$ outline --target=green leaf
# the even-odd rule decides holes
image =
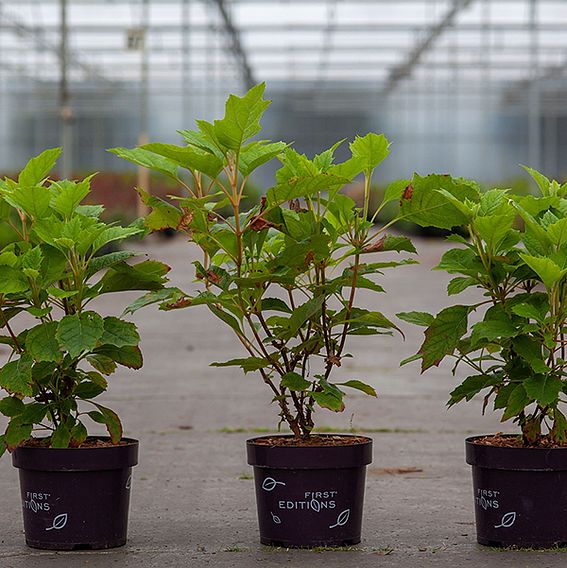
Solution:
[[[558,378],[553,376],[539,375],[535,375],[522,382],[528,395],[534,399],[540,404],[544,406],[553,405],[557,402],[563,385],[562,381]]]
[[[366,162],[365,158],[355,157],[354,156],[341,163],[332,165],[326,169],[322,169],[323,172],[344,178],[351,181],[363,171]]]
[[[142,308],[156,303],[165,302],[171,302],[176,300],[180,297],[184,297],[184,294],[177,288],[165,288],[157,290],[151,291],[139,297],[127,307],[124,311],[125,314],[132,314]]]
[[[98,371],[106,375],[110,375],[115,372],[117,366],[113,359],[99,354],[95,354],[87,356],[87,361]]]
[[[505,421],[520,414],[530,402],[526,387],[524,389],[525,383],[516,386],[510,393],[508,397],[504,413],[502,417],[502,421]]]
[[[473,278],[469,277],[457,277],[452,279],[449,283],[447,287],[447,291],[448,295],[454,295],[458,294],[462,292],[469,287],[477,285],[477,281]]]
[[[164,277],[170,269],[167,265],[153,260],[148,260],[132,265],[122,262],[110,267],[106,273],[100,281],[99,293],[102,294],[121,291],[144,290],[160,290],[166,281]]]
[[[209,123],[204,124],[204,121],[197,121],[197,125],[201,130],[197,131],[193,130],[178,130],[178,133],[182,135],[186,143],[191,146],[205,151],[214,155],[221,160],[224,160],[224,151],[219,146],[218,141],[214,135],[214,127]]]
[[[522,165],[521,167],[526,171],[527,171],[537,184],[541,191],[543,196],[550,196],[550,187],[551,183],[549,179],[545,176],[536,170]]]
[[[479,322],[473,326],[471,336],[471,343],[473,347],[483,339],[490,341],[500,340],[503,338],[509,338],[517,336],[519,332],[516,325],[515,325],[509,320],[498,319]]]
[[[446,308],[439,312],[425,332],[425,339],[419,351],[422,357],[422,372],[433,366],[437,366],[445,356],[454,352],[458,345],[460,339],[466,333],[467,329],[468,315],[471,309],[467,306],[457,305]]]
[[[450,274],[459,273],[463,274],[467,276],[474,277],[483,272],[484,268],[480,259],[475,251],[469,248],[457,248],[451,249],[444,253],[439,264],[434,268],[437,270],[444,270]]]
[[[304,378],[296,372],[288,372],[283,375],[280,385],[283,388],[287,388],[292,391],[305,391],[311,387],[312,383]]]
[[[319,171],[327,171],[333,165],[335,152],[337,149],[346,139],[342,139],[337,142],[332,146],[328,149],[315,156],[313,160],[313,163]]]
[[[171,160],[142,148],[138,148],[130,149],[118,147],[107,150],[119,157],[140,166],[148,168],[152,170],[157,171],[177,181],[178,181],[178,164]]]
[[[395,181],[388,185],[385,191],[384,196],[382,203],[383,205],[391,202],[400,200],[404,191],[410,184],[410,180],[403,179]]]
[[[28,289],[29,285],[24,275],[18,270],[9,266],[2,266],[0,269],[0,294],[6,294],[17,293],[25,291]]]
[[[103,318],[93,311],[64,316],[59,323],[56,335],[59,344],[63,350],[67,351],[72,358],[76,358],[84,352],[93,350],[102,336],[104,331],[104,327]]]
[[[32,390],[31,386],[32,380],[32,358],[27,354],[23,354],[19,359],[8,362],[0,369],[0,386],[9,393],[27,396],[32,396]]]
[[[325,173],[317,173],[307,176],[291,178],[287,181],[279,183],[266,192],[267,203],[271,208],[296,198],[307,198],[312,196],[319,192],[338,188],[350,182],[348,178],[335,176],[336,175]],[[288,150],[285,155],[287,155],[291,151]]]
[[[136,256],[136,253],[127,251],[118,251],[95,257],[90,260],[88,268],[88,273],[90,277],[99,271],[112,266]]]
[[[103,205],[80,205],[76,207],[76,212],[86,217],[89,217],[97,219],[101,216],[105,209]]]
[[[341,397],[339,397],[329,392],[311,392],[310,395],[317,403],[320,406],[336,412],[342,412],[345,407]]]
[[[325,296],[316,296],[295,309],[288,321],[288,332],[291,337],[295,336],[304,323],[315,316],[321,313],[321,308],[325,299]]]
[[[363,168],[367,176],[370,175],[375,168],[389,155],[389,142],[383,134],[378,135],[374,133],[369,133],[363,137],[356,136],[355,140],[349,145],[353,157],[358,158],[363,160]]]
[[[143,232],[143,229],[131,226],[130,227],[110,226],[103,230],[93,242],[92,245],[92,249],[93,253],[96,252],[104,246],[112,242],[121,241],[132,236],[137,235]]]
[[[83,423],[78,420],[71,430],[71,439],[75,445],[79,445],[85,442],[88,436],[87,430]]]
[[[514,314],[530,319],[533,319],[539,323],[544,323],[547,311],[547,306],[540,308],[532,304],[524,303],[514,305],[511,309]]]
[[[238,166],[240,171],[243,176],[248,176],[259,167],[280,155],[288,146],[285,142],[268,143],[265,141],[257,141],[247,145],[243,148],[241,152]]]
[[[29,439],[31,436],[33,425],[31,424],[23,424],[16,419],[12,419],[9,423],[4,435],[4,442],[8,450],[12,450],[19,446],[23,442]]]
[[[42,269],[43,280],[44,286],[50,286],[53,282],[61,280],[68,263],[66,256],[60,251],[54,247],[45,244],[41,246],[43,256]]]
[[[62,356],[56,336],[58,325],[56,321],[41,323],[28,331],[25,340],[25,347],[36,361],[60,361]]]
[[[373,387],[365,383],[358,380],[350,380],[345,382],[336,384],[359,390],[370,396],[377,397],[377,393]]]
[[[203,173],[212,178],[216,178],[223,167],[223,162],[220,158],[209,152],[195,147],[182,147],[170,144],[154,143],[141,146],[141,148],[148,151],[166,158],[179,166],[189,170]]]
[[[45,151],[30,160],[29,161],[20,173],[18,179],[18,184],[24,187],[31,187],[40,184],[48,175],[51,170],[54,166],[61,152],[61,148],[52,148]]]
[[[400,362],[400,367],[405,365],[414,361],[420,360],[421,359],[421,355],[418,353],[404,359]]]
[[[558,221],[547,226],[546,230],[554,245],[559,246],[559,247],[563,245],[567,242],[567,218],[563,218]]]
[[[517,354],[529,363],[532,369],[537,373],[545,374],[545,373],[549,372],[549,367],[544,363],[542,352],[542,347],[539,342],[528,336],[522,335],[514,339],[513,342],[514,349]]]
[[[140,337],[134,323],[124,321],[114,316],[104,317],[104,331],[100,340],[102,344],[110,344],[118,347],[139,345]]]
[[[436,174],[425,177],[421,177],[416,174],[411,183],[402,194],[401,205],[401,212],[405,219],[426,227],[430,226],[447,229],[464,225],[468,222],[468,218],[448,197],[438,190],[443,190],[447,192],[463,204],[466,199],[476,203],[481,196],[478,187],[472,183],[467,181]]]
[[[358,309],[352,311],[351,319],[350,317],[349,322],[351,324],[364,324],[365,326],[400,330],[396,325],[380,312],[374,312]]]
[[[383,242],[381,247],[381,251],[395,251],[400,252],[404,251],[412,253],[417,253],[416,249],[409,238],[404,236],[392,235],[387,235]]]
[[[252,88],[242,97],[231,94],[227,101],[225,111],[225,117],[221,120],[214,121],[214,132],[220,144],[229,149],[238,151],[246,140],[257,134],[261,129],[259,121],[271,101],[264,100],[263,95],[265,88],[265,83],[262,83]]]
[[[207,304],[208,308],[212,311],[214,315],[228,325],[240,336],[244,335],[236,318],[224,310],[220,308],[213,304]]]
[[[4,196],[7,201],[19,209],[23,210],[26,214],[35,220],[44,218],[49,212],[49,207],[51,199],[51,195],[48,189],[42,186],[37,185],[35,186],[17,186],[12,193]]]
[[[117,444],[121,439],[123,432],[121,421],[116,413],[110,409],[99,404],[93,403],[97,408],[102,416],[107,429],[110,436],[112,444]]]
[[[282,300],[278,298],[263,298],[261,302],[261,307],[262,311],[276,311],[284,313],[292,313],[292,309]]]
[[[18,417],[18,421],[29,424],[38,424],[42,422],[47,414],[48,408],[44,403],[31,402],[33,403],[26,404],[24,410]]]
[[[516,216],[515,211],[510,205],[510,213],[499,215],[492,215],[481,217],[476,217],[473,222],[473,228],[485,243],[486,249],[492,254],[497,254],[505,247],[513,226]]]
[[[540,226],[539,222],[527,211],[518,203],[512,201],[512,205],[517,209],[525,224],[525,229],[523,235],[523,241],[529,252],[539,254],[545,254],[548,252],[551,245],[551,241],[544,227]],[[525,203],[522,199],[522,205]]]
[[[96,348],[94,352],[95,355],[102,355],[111,359],[117,363],[123,366],[134,369],[142,368],[143,362],[142,354],[138,346],[125,346],[120,348],[110,345],[103,345],[103,346]]]
[[[52,208],[59,212],[64,218],[68,219],[73,215],[83,199],[90,193],[90,182],[93,176],[91,176],[80,182],[76,182],[67,180],[60,182],[55,182],[51,185],[51,189],[59,190],[57,195],[51,199],[51,204]]]
[[[498,377],[483,375],[476,375],[468,377],[457,387],[450,393],[450,398],[447,404],[450,407],[465,399],[469,401],[484,389],[490,386],[493,386],[499,382]]]
[[[103,389],[106,390],[108,386],[108,382],[107,381],[103,376],[96,372],[91,371],[87,373],[88,380],[89,380]]]
[[[41,269],[43,257],[41,249],[38,245],[25,253],[22,257],[22,268],[30,269],[36,272],[36,273]]]
[[[18,415],[22,413],[25,407],[24,403],[20,399],[16,397],[6,397],[0,400],[0,413],[8,417],[13,417]]]
[[[57,426],[51,437],[51,448],[68,448],[71,438],[71,432],[68,426],[63,422]]]
[[[88,381],[83,381],[76,386],[73,392],[73,396],[83,400],[88,400],[94,398],[98,396],[105,391],[105,388],[91,381],[87,380]]]
[[[270,362],[266,358],[254,357],[250,357],[246,358],[242,358],[234,359],[228,361],[222,362],[214,362],[210,364],[210,366],[217,367],[238,366],[241,367],[245,374],[246,373],[256,371],[270,366]]]
[[[435,318],[430,313],[413,311],[411,312],[403,312],[396,314],[398,318],[409,323],[421,326],[426,327],[430,326],[433,322]]]
[[[551,259],[543,257],[537,257],[525,254],[520,254],[520,256],[524,261],[539,277],[545,285],[547,289],[551,289],[555,283],[556,283],[567,273],[567,269],[562,269],[554,262]]]

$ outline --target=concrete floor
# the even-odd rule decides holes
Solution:
[[[145,365],[140,372],[120,371],[113,376],[106,402],[122,416],[127,435],[140,438],[140,465],[135,468],[128,544],[123,548],[102,552],[52,553],[27,548],[24,543],[17,474],[8,457],[0,460],[0,491],[2,507],[0,518],[0,568],[71,567],[247,567],[434,566],[554,567],[564,565],[565,556],[557,552],[498,551],[476,545],[470,471],[464,460],[464,438],[470,434],[500,431],[503,427],[494,416],[481,416],[480,403],[476,402],[446,411],[447,394],[456,382],[447,365],[420,376],[417,363],[400,368],[398,361],[416,351],[421,341],[421,329],[403,325],[407,339],[362,337],[348,349],[356,356],[338,369],[335,378],[357,378],[373,384],[379,392],[378,400],[353,393],[343,414],[320,411],[317,418],[320,426],[386,430],[374,434],[374,461],[368,470],[362,544],[350,551],[317,551],[271,549],[259,545],[251,468],[246,464],[244,441],[257,429],[275,427],[276,411],[269,405],[270,395],[255,375],[241,376],[237,369],[214,369],[207,363],[242,355],[231,332],[210,318],[205,307],[164,313],[150,307],[134,316],[142,334]],[[435,312],[448,302],[444,295],[447,276],[431,270],[446,247],[443,242],[415,239],[421,254],[421,264],[390,271],[381,282],[390,292],[373,307],[392,317],[398,311],[421,310]],[[190,251],[183,241],[153,241],[137,246],[172,266],[172,283],[189,289],[192,272]],[[129,301],[128,295],[98,305],[103,312],[116,313]],[[383,471],[388,468],[418,468],[416,473],[394,474]],[[230,432],[242,428],[249,432]]]

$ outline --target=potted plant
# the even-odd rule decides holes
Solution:
[[[367,219],[373,170],[388,154],[389,143],[384,136],[370,133],[350,143],[351,156],[343,163],[334,163],[334,154],[340,142],[310,160],[283,143],[250,139],[261,131],[259,120],[270,102],[263,99],[264,85],[257,85],[243,97],[229,96],[225,117],[212,123],[197,120],[198,130],[182,130],[185,146],[152,143],[134,149],[116,148],[110,151],[132,162],[167,174],[184,186],[189,196],[177,200],[177,206],[137,191],[152,210],[145,222],[152,231],[172,226],[203,251],[202,260],[193,263],[201,291],[193,296],[176,289],[152,292],[131,306],[131,310],[159,301],[163,310],[203,305],[232,329],[244,349],[245,357],[211,364],[218,367],[238,366],[246,373],[256,372],[273,396],[281,424],[287,425],[292,434],[256,438],[247,441],[248,462],[255,467],[261,543],[288,546],[336,546],[360,542],[365,467],[371,460],[371,439],[362,436],[322,435],[314,433],[315,419],[321,409],[343,412],[345,392],[351,388],[376,397],[374,388],[356,379],[332,382],[331,375],[347,356],[347,338],[359,335],[391,335],[397,326],[381,313],[357,305],[357,291],[363,288],[377,295],[385,291],[373,278],[385,269],[415,261],[377,258],[389,251],[415,253],[415,249],[407,237],[386,235],[388,225],[375,230]],[[259,204],[243,214],[242,206],[251,174],[262,165],[276,158],[282,162],[274,185],[266,191]],[[361,209],[340,190],[361,173],[364,178],[364,201]],[[399,200],[407,184],[395,182],[386,190],[382,205]],[[179,167],[189,171],[190,179],[180,176]],[[225,217],[219,211],[228,206],[232,214]]]
[[[0,368],[0,386],[6,394],[0,401],[0,412],[9,419],[5,433],[0,436],[0,454],[11,451],[14,465],[19,468],[26,542],[33,547],[51,549],[75,549],[108,548],[124,544],[126,539],[131,469],[137,463],[138,441],[122,437],[122,426],[118,414],[95,400],[108,388],[107,377],[120,365],[136,369],[143,365],[138,333],[134,324],[118,317],[100,315],[90,303],[101,295],[126,290],[156,290],[162,287],[167,267],[154,261],[127,264],[133,253],[120,251],[103,254],[102,248],[143,232],[138,226],[121,227],[101,221],[102,206],[80,204],[89,193],[91,176],[81,181],[49,181],[48,175],[60,153],[60,149],[51,149],[30,160],[16,180],[6,179],[0,182],[0,217],[13,227],[18,239],[0,250],[0,341],[12,351]],[[88,437],[88,421],[106,425],[109,436]]]
[[[461,303],[444,308],[436,316],[415,312],[399,314],[402,319],[425,327],[425,338],[419,351],[411,360],[420,359],[422,372],[448,358],[455,360],[455,368],[465,366],[468,370],[466,378],[450,393],[449,407],[479,395],[483,397],[483,412],[490,405],[502,414],[502,422],[513,421],[519,428],[519,433],[478,436],[466,439],[466,459],[473,467],[474,495],[478,543],[498,546],[507,545],[547,547],[567,542],[567,514],[565,510],[567,467],[567,419],[562,405],[567,389],[565,370],[567,364],[565,334],[567,321],[567,184],[561,185],[528,168],[538,185],[539,195],[518,196],[500,188],[481,193],[474,183],[442,176],[414,177],[411,193],[401,207],[415,222],[427,224],[431,215],[439,216],[439,209],[414,214],[412,210],[433,187],[446,199],[443,212],[447,228],[462,226],[468,231],[468,240],[454,233],[449,239],[459,245],[444,254],[437,268],[455,275],[446,290],[451,297],[473,287],[482,293],[474,303]]]

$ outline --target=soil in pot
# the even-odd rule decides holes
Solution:
[[[366,437],[352,436],[321,435],[315,437],[306,444],[298,445],[292,436],[271,436],[247,440],[248,463],[254,466],[254,472],[261,542],[266,545],[291,547],[344,546],[360,543],[366,467],[372,460],[372,440]]]
[[[58,550],[82,550],[112,548],[126,543],[132,467],[137,464],[138,444],[137,440],[125,439],[118,445],[108,444],[108,440],[102,437],[98,440],[92,438],[83,447],[62,449],[49,448],[38,442],[17,448],[13,453],[13,463],[19,470],[26,544],[35,548]]]
[[[515,442],[516,436],[500,436],[495,445],[490,445],[490,437],[482,436],[466,439],[466,460],[472,467],[477,539],[480,544],[491,546],[541,547],[546,548],[567,545],[567,447],[518,447]]]

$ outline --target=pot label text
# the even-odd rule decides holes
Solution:
[[[481,507],[485,510],[490,509],[499,509],[499,500],[500,491],[483,489],[478,488],[475,497],[475,502],[477,506]]]
[[[23,508],[29,510],[33,511],[35,514],[39,511],[49,511],[51,507],[48,501],[51,495],[47,493],[39,492],[33,492],[27,491],[25,497],[22,502]]]

